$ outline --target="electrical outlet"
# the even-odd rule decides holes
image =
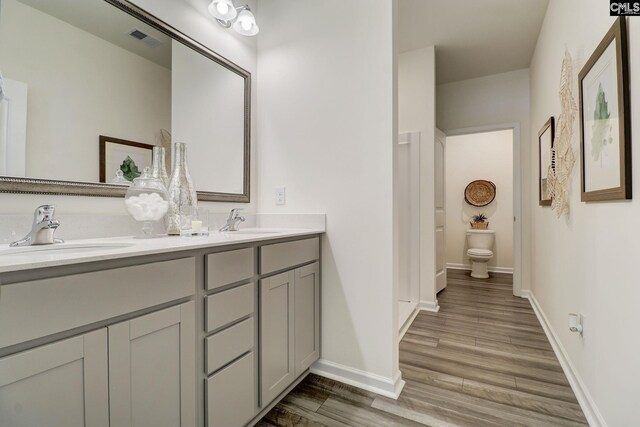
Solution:
[[[285,205],[286,203],[286,192],[285,187],[277,187],[276,190],[276,205]]]

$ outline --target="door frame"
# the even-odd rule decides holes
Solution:
[[[513,256],[514,260],[513,279],[513,295],[520,297],[525,297],[524,293],[522,289],[522,278],[523,264],[522,250],[523,246],[522,235],[523,224],[522,209],[522,192],[521,137],[521,126],[519,122],[513,122],[511,123],[505,123],[463,128],[448,130],[444,131],[447,137],[454,136],[466,135],[504,130],[512,130],[513,134],[513,212],[514,216],[513,233],[514,238],[513,245]]]
[[[416,204],[409,207],[409,224],[408,226],[410,230],[420,230],[420,171],[421,163],[420,156],[422,132],[418,131],[400,133],[398,137],[397,148],[398,152],[401,145],[409,144],[409,159],[416,163],[409,166],[416,168],[416,182],[411,183],[412,176],[409,177],[410,185],[415,185],[414,192],[410,191],[409,200]],[[409,301],[417,307],[421,301],[420,288],[420,236],[418,232],[417,236],[412,236],[408,242],[398,242],[398,245],[404,243],[410,246],[408,279],[409,291],[410,296]],[[398,283],[398,300],[400,300],[400,283]],[[398,168],[398,163],[393,166]],[[393,190],[399,191],[397,187]],[[399,184],[398,179],[396,186]],[[415,195],[415,199],[411,198]]]
[[[447,134],[438,128],[436,126],[434,141],[434,261],[435,265],[434,272],[435,300],[437,303],[437,297],[438,293],[446,288],[447,284],[447,278],[446,245],[446,192],[447,188],[446,181],[446,145]],[[437,214],[438,208],[436,203],[437,195],[437,186],[436,165],[438,160],[435,153],[439,137],[443,142],[442,165],[443,175],[442,179],[443,193],[443,209],[444,215],[442,228],[444,243],[443,241],[444,261],[443,273],[444,277],[444,285],[442,289],[438,289],[438,263],[437,265],[438,251],[437,237],[438,227]]]

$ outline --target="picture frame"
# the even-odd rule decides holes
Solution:
[[[624,17],[620,17],[615,22],[579,73],[579,106],[581,187],[581,201],[585,202],[632,199],[631,148],[631,129],[629,95],[628,50],[626,21]]]
[[[552,115],[543,126],[538,133],[539,157],[539,206],[551,206],[552,200],[548,186],[548,179],[549,169],[555,172],[555,161],[552,150],[553,150],[555,137],[555,120]]]
[[[99,179],[101,183],[109,183],[115,178],[117,169],[123,170],[124,178],[131,181],[142,173],[144,167],[151,167],[152,163],[152,154],[154,145],[137,142],[101,135],[99,137]],[[132,161],[123,166],[128,157]]]

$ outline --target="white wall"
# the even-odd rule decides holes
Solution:
[[[514,161],[519,160],[520,176],[516,175],[514,181],[514,205],[520,207],[521,215],[516,208],[514,213],[522,231],[521,244],[518,244],[518,235],[514,235],[514,279],[524,290],[529,289],[531,273],[530,269],[531,247],[530,220],[531,165],[529,147],[533,140],[530,139],[530,119],[529,70],[525,69],[436,86],[436,121],[438,128],[449,134],[456,130],[467,128],[479,128],[505,124],[518,124],[520,132],[514,136]],[[518,170],[514,167],[514,173]]]
[[[350,378],[360,386],[373,385],[387,391],[393,390],[395,379],[398,375],[396,297],[394,290],[392,188],[393,143],[397,138],[397,128],[394,124],[394,48],[392,34],[396,3],[383,0],[328,1],[316,2],[285,0],[273,0],[257,14],[261,29],[259,40],[259,66],[260,94],[258,102],[258,209],[265,213],[306,212],[327,212],[327,232],[322,242],[322,361],[315,367],[324,373],[338,375],[344,380]],[[287,197],[286,206],[275,206],[274,189],[285,185]]]
[[[454,267],[471,266],[466,253],[468,248],[466,234],[471,217],[476,214],[483,213],[489,218],[489,228],[496,231],[495,238],[494,255],[488,264],[489,268],[497,271],[510,272],[513,268],[513,130],[503,130],[502,131],[478,133],[448,137],[446,143],[446,261],[449,266]],[[485,179],[494,183],[497,189],[494,201],[486,207],[475,207],[465,202],[464,193],[466,187],[472,180]]]
[[[435,260],[434,161],[435,120],[435,47],[430,47],[406,52],[398,55],[398,126],[400,133],[411,132],[420,132],[420,225],[419,229],[420,237],[420,299],[422,308],[435,308],[437,304],[435,284]]]
[[[171,127],[171,70],[161,66],[76,27],[14,0],[2,1],[2,21],[0,25],[0,52],[2,72],[5,77],[24,82],[28,84],[26,176],[30,178],[50,178],[94,182],[99,182],[99,134],[155,145],[160,129]],[[107,178],[111,179],[116,171],[107,171]]]
[[[638,358],[640,351],[637,328],[640,323],[638,272],[638,253],[640,249],[640,232],[636,226],[640,213],[640,202],[637,190],[640,186],[640,150],[634,146],[632,154],[634,201],[582,203],[580,199],[579,161],[575,166],[571,179],[569,216],[558,219],[549,208],[537,206],[537,180],[530,183],[530,202],[533,212],[532,292],[549,321],[596,411],[600,412],[601,420],[592,419],[592,425],[627,426],[637,424],[640,369]],[[607,12],[607,3],[600,0],[551,0],[531,65],[531,141],[537,140],[537,131],[551,115],[557,117],[561,111],[558,94],[561,65],[566,47],[574,58],[574,78],[615,20]],[[632,16],[628,21],[629,29],[632,135],[636,140],[640,132],[639,110],[640,100],[640,22]],[[582,337],[567,330],[567,316],[568,312],[579,312],[585,315],[585,329]],[[531,170],[537,168],[538,156],[537,147],[532,143],[529,154]],[[579,125],[576,119],[572,147],[579,160]],[[567,16],[572,22],[567,26]]]
[[[196,0],[131,0],[137,5],[191,37],[199,41],[214,51],[252,73],[252,104],[256,103],[257,83],[256,73],[257,67],[257,38],[240,36],[219,26],[207,13],[208,2]],[[49,203],[56,204],[58,213],[90,214],[94,215],[117,214],[126,214],[122,198],[105,198],[65,196],[0,194],[0,213],[31,213],[38,204]],[[255,137],[255,107],[252,111],[252,149],[251,204],[240,204],[201,202],[201,206],[206,206],[217,212],[227,211],[233,207],[240,207],[254,213],[256,205],[255,157],[257,141]],[[256,0],[247,1],[254,12],[257,12]]]

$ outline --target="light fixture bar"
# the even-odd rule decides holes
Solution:
[[[233,6],[233,0],[213,0],[208,8],[209,12],[222,27],[227,28],[232,28],[238,33],[245,36],[254,36],[259,32],[259,28],[256,22],[255,17],[247,4],[237,7]]]

